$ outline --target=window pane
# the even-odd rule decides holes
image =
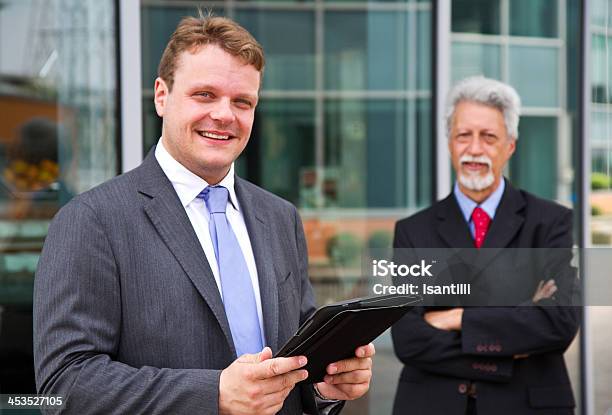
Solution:
[[[246,178],[255,182],[268,190],[301,207],[313,207],[313,184],[310,179],[315,165],[314,155],[315,151],[314,137],[315,123],[315,117],[314,102],[309,100],[280,100],[264,99],[258,104],[256,118],[251,138],[245,154],[241,157],[242,168]]]
[[[612,38],[601,35],[593,35],[591,38],[591,57],[592,61],[591,70],[592,101],[598,103],[608,103],[612,102],[612,55],[608,54],[612,47]]]
[[[482,75],[491,78],[498,79],[501,77],[500,60],[500,46],[496,45],[459,42],[453,42],[452,47],[452,57],[451,66],[453,84],[467,76]]]
[[[516,88],[520,96],[524,106],[545,107],[555,107],[559,106],[558,90],[559,88],[559,68],[558,49],[553,47],[510,46],[510,84]]]
[[[500,34],[500,0],[452,0],[452,32],[464,32],[486,34]]]
[[[516,151],[511,160],[511,181],[517,186],[543,198],[555,200],[557,195],[556,188],[558,182],[557,173],[557,117],[534,117],[522,116],[520,122],[519,137],[516,147]]]
[[[415,170],[429,168],[431,144],[429,140],[417,141],[420,133],[427,134],[429,130],[430,117],[428,100],[426,105],[419,101],[409,100],[331,100],[326,103],[325,117],[326,127],[326,170],[336,189],[335,196],[326,201],[326,206],[356,208],[383,208],[421,205],[429,200],[431,185],[429,180],[423,181]]]
[[[591,202],[598,211],[598,217],[594,219],[597,222],[603,220],[602,216],[612,213],[612,195],[610,191],[612,188],[612,181],[607,177],[612,177],[612,111],[602,110],[593,110],[591,113],[591,152],[592,156],[591,165],[591,170],[594,175],[591,182],[592,187]]]
[[[195,5],[192,7],[175,7],[147,6],[141,8],[142,79],[143,88],[148,89],[153,89],[154,83],[157,76],[157,71],[160,60],[165,47],[171,35],[182,18],[186,16],[197,16],[197,10]],[[224,10],[216,8],[207,7],[206,10],[210,10],[215,15],[220,16],[224,15]]]
[[[606,25],[610,25],[612,22],[612,2],[609,0],[590,0],[590,8],[591,14],[590,18],[591,24],[595,26],[606,27]]]
[[[428,11],[417,12],[417,27],[416,38],[417,46],[415,58],[417,62],[417,89],[431,91],[432,57],[432,39],[431,35],[432,27],[432,13]],[[414,64],[413,59],[410,59],[406,62],[412,65]],[[407,67],[402,70],[411,71],[410,67]]]
[[[416,89],[416,80],[414,67],[416,63],[416,39],[426,43],[421,50],[428,49],[429,27],[423,23],[419,29],[427,32],[410,36],[409,19],[411,12],[328,12],[325,16],[325,84],[327,89],[342,90],[381,90]],[[430,17],[428,13],[423,17],[424,21]],[[421,34],[427,38],[420,38]]]
[[[557,30],[558,14],[558,0],[514,0],[509,1],[510,9],[510,34],[516,36],[551,37],[557,37],[558,29]]]
[[[313,12],[237,11],[235,16],[237,21],[253,34],[264,48],[266,57],[266,65],[263,86],[264,90],[294,90],[313,89],[315,85],[314,30],[314,17]],[[287,41],[287,37],[290,33],[291,41]]]
[[[239,3],[257,3],[261,2],[272,3],[309,3],[315,1],[313,0],[236,0],[238,4]]]

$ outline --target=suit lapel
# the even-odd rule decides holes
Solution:
[[[526,203],[522,195],[506,180],[505,185],[505,190],[482,247],[485,248],[506,248],[521,228],[525,219],[521,213]]]
[[[470,233],[468,225],[465,220],[452,192],[448,197],[440,202],[437,206],[437,231],[439,236],[446,243],[448,247],[455,248],[469,248],[474,247],[474,243]]]
[[[154,150],[151,150],[141,167],[142,171],[140,175],[139,192],[151,198],[144,203],[144,210],[162,239],[206,302],[216,318],[225,336],[231,350],[235,355],[235,350],[223,304],[212,271],[187,215],[173,187],[154,157]]]
[[[278,348],[278,326],[279,322],[278,307],[278,290],[274,266],[272,262],[273,257],[271,251],[271,237],[269,227],[265,225],[269,219],[266,208],[250,189],[248,183],[236,176],[235,183],[235,190],[240,205],[240,209],[246,224],[255,259],[258,276],[262,309],[262,314],[266,344],[275,353]]]

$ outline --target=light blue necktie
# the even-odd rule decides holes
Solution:
[[[229,192],[224,186],[207,186],[197,197],[203,198],[210,213],[209,230],[214,248],[219,270],[224,306],[229,323],[237,355],[259,353],[263,347],[255,297],[248,268],[238,241],[227,219],[226,212]]]

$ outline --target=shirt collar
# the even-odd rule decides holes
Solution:
[[[505,179],[502,179],[494,192],[484,201],[479,205],[463,193],[460,189],[457,182],[455,182],[453,193],[458,203],[466,222],[470,223],[472,212],[478,205],[484,210],[491,219],[493,219],[502,197],[505,189]]]
[[[155,156],[160,166],[172,184],[184,208],[188,205],[209,185],[206,181],[189,170],[175,159],[170,154],[165,148],[162,138],[160,138],[155,150]],[[228,188],[229,199],[235,209],[239,211],[239,206],[234,187],[235,180],[234,173],[234,163],[232,163],[228,174],[216,185]]]

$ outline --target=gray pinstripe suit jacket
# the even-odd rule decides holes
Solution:
[[[141,166],[76,197],[59,211],[51,224],[36,274],[34,292],[34,349],[36,380],[39,393],[65,395],[67,399],[66,413],[85,414],[136,413],[218,413],[219,373],[236,358],[228,322],[212,272],[189,220],[171,184],[161,169],[151,151]],[[307,276],[307,255],[302,225],[296,210],[291,204],[237,177],[234,186],[242,209],[257,263],[267,344],[275,353],[314,309],[313,291]],[[310,390],[295,388],[288,397],[281,413],[289,414],[301,413],[314,402]]]

